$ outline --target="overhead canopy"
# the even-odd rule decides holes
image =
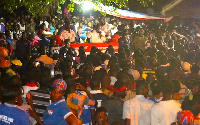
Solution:
[[[159,16],[154,16],[142,13],[135,12],[127,10],[118,9],[114,9],[114,7],[110,6],[106,6],[100,3],[99,3],[98,7],[94,8],[97,9],[99,11],[104,12],[109,15],[110,15],[122,18],[133,20],[165,20],[166,22],[172,19],[172,17],[168,18],[165,17],[161,15]],[[85,5],[89,5],[93,3],[89,3],[89,1],[80,2],[78,1],[72,1],[78,4],[80,4],[86,2],[88,3]],[[93,7],[95,6],[94,4]]]
[[[181,2],[177,5],[171,9],[167,11],[166,11],[165,15],[168,16],[178,16],[184,18],[200,18],[200,0],[182,0],[182,2]]]

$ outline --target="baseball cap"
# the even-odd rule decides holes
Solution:
[[[67,89],[67,83],[62,79],[56,79],[51,86],[51,87],[55,87],[62,91],[63,91]]]

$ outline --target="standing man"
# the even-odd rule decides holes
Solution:
[[[174,88],[173,84],[170,81],[164,80],[161,81],[162,85],[161,84],[162,88],[163,100],[158,103],[156,103],[153,107],[152,105],[151,118],[151,125],[170,125],[175,122],[177,121],[177,113],[182,110],[181,108],[181,104],[175,100],[173,100],[172,96]]]
[[[65,93],[67,86],[66,82],[65,81],[61,79],[58,79],[54,81],[54,82],[51,86],[50,96],[51,100],[52,103],[48,106],[45,112],[43,117],[43,121],[44,125],[64,125],[68,124],[73,125],[79,125],[79,122],[75,115],[71,112],[67,105],[67,103],[63,97]]]
[[[145,32],[144,29],[140,29],[139,34],[137,37],[136,35],[134,39],[133,39],[135,50],[139,49],[140,48],[144,50],[145,50],[146,45],[148,38],[145,36],[144,35]]]
[[[69,21],[66,21],[65,24],[65,29],[61,31],[60,36],[61,41],[63,42],[66,40],[64,39],[69,39],[70,41],[70,43],[75,42],[75,38],[76,36],[74,31],[72,29],[71,31],[71,26]]]
[[[16,51],[15,49],[16,53],[15,52],[17,59],[20,59],[18,60],[23,61],[25,56],[27,55],[25,54],[29,54],[30,50],[30,43],[27,39],[27,37],[26,32],[22,32],[22,36],[20,40],[16,41]]]
[[[147,96],[149,89],[147,82],[143,80],[141,80],[137,82],[136,87],[136,95],[133,99],[125,101],[123,108],[123,119],[125,119],[125,125],[150,125],[151,119],[151,108],[154,103],[154,102],[149,100],[145,98]],[[154,125],[153,123],[152,125]]]

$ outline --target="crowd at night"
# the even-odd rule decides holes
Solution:
[[[13,13],[8,16],[0,18],[0,124],[3,125],[11,124],[16,125],[56,125],[119,125],[200,125],[200,55],[199,47],[200,41],[200,23],[195,19],[184,19],[175,17],[171,21],[167,22],[163,20],[131,20],[110,16],[111,15],[103,16],[98,14],[81,16],[57,13],[53,15],[36,17],[29,15],[20,15]],[[73,45],[86,43],[92,44],[90,52],[86,52],[87,46],[80,46],[78,49],[71,46]],[[103,52],[99,46],[94,45],[99,43],[103,44],[108,43],[110,44]],[[118,48],[112,46],[112,43],[118,43]]]

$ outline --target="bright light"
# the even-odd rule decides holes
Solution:
[[[91,10],[90,9],[94,8],[95,5],[93,3],[88,1],[84,1],[82,5],[82,8],[87,11],[87,10]]]

